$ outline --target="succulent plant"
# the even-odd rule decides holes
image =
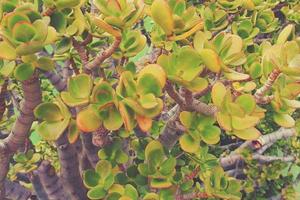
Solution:
[[[231,27],[234,34],[238,35],[242,38],[244,43],[247,45],[253,44],[253,39],[259,32],[260,31],[259,28],[255,27],[252,26],[254,26],[251,21],[252,20],[247,19],[237,22],[233,22]]]
[[[203,24],[202,20],[198,14],[196,8],[192,6],[187,6],[185,1],[181,0],[177,1],[154,0],[150,8],[151,16],[156,24],[157,24],[157,28],[154,29],[153,37],[160,41],[167,36],[167,39],[173,41],[182,40],[188,37],[197,31],[203,28]],[[166,12],[161,12],[162,9]]]
[[[18,56],[21,56],[33,54],[41,50],[47,44],[53,42],[56,38],[56,32],[53,27],[47,26],[49,25],[49,21],[42,17],[38,11],[30,4],[25,4],[18,7],[9,13],[5,14],[1,22],[1,31],[2,35],[5,40],[0,43],[0,47],[6,49],[5,53],[1,53],[0,57],[4,58],[9,60],[14,59]]]
[[[172,186],[172,177],[174,174],[176,170],[175,171],[176,160],[174,157],[170,157],[166,158],[164,153],[163,146],[157,141],[152,141],[146,146],[145,153],[145,162],[141,164],[138,165],[138,169],[141,175],[148,177],[150,180],[150,186],[153,188],[167,188],[171,186]]]
[[[145,48],[146,44],[146,37],[143,35],[142,35],[140,31],[134,30],[136,31],[127,31],[123,33],[122,40],[119,49],[115,52],[114,56],[118,58],[125,57],[133,57],[135,56],[141,51]]]
[[[300,9],[300,5],[298,4],[296,4],[290,8],[288,7],[290,6],[283,6],[285,7],[281,8],[281,12],[283,12],[286,17],[289,21],[292,21],[298,24],[300,23],[300,13],[299,15]]]
[[[53,141],[57,140],[63,133],[67,128],[71,121],[71,115],[68,109],[59,98],[56,101],[43,103],[36,107],[34,111],[34,115],[40,120],[43,121],[37,126],[36,131],[43,139]]]
[[[204,19],[205,30],[212,31],[217,31],[222,30],[226,28],[229,22],[227,21],[228,16],[227,12],[221,9],[219,9],[216,7],[207,7],[203,6],[199,9],[198,9],[200,13],[202,18]]]
[[[217,167],[208,173],[203,175],[202,180],[204,181],[205,185],[205,191],[213,196],[217,198],[228,199],[237,199],[237,200],[241,198],[240,187],[241,187],[239,181],[230,177],[227,177],[224,171],[221,167]]]
[[[258,12],[255,11],[252,18],[253,22],[258,29],[259,27],[260,32],[263,33],[269,33],[275,31],[279,28],[279,23],[278,18],[275,18],[274,13],[269,9],[264,9],[266,10],[261,10]]]
[[[121,29],[130,28],[141,16],[143,12],[144,8],[143,4],[136,0],[132,1],[126,0],[127,1],[119,0],[94,0],[94,2],[95,6],[99,9],[102,15],[102,20],[103,18],[104,22],[114,27]]]
[[[41,160],[41,158],[40,154],[36,153],[31,149],[32,150],[29,150],[25,153],[21,152],[13,156],[16,163],[13,167],[14,176],[10,177],[13,179],[17,179],[16,174],[19,173],[29,173],[38,168],[36,164]]]
[[[227,10],[230,12],[237,12],[239,7],[242,7],[249,10],[253,10],[255,7],[255,5],[253,1],[251,0],[218,0],[217,3],[222,9]]]
[[[98,156],[101,160],[105,160],[109,161],[113,168],[114,166],[121,164],[125,164],[128,160],[129,159],[127,154],[122,150],[122,142],[120,139],[116,138],[112,140],[112,144],[107,146],[103,148],[98,152]]]
[[[199,75],[202,71],[204,67],[202,64],[201,56],[191,47],[186,46],[171,54],[159,56],[157,63],[162,66],[167,75],[168,79],[185,87],[191,91],[195,92],[199,92],[205,89],[208,85],[207,79],[199,77]]]
[[[198,152],[200,148],[199,143],[200,145],[200,141],[202,141],[208,144],[215,144],[219,142],[220,138],[221,130],[216,126],[213,124],[217,121],[212,117],[209,117],[185,111],[184,111],[180,113],[180,120],[181,122],[187,130],[186,130],[185,134],[183,134],[179,140],[180,145],[183,150],[190,153],[194,153]]]
[[[84,2],[81,0],[44,0],[45,4],[45,6],[50,7],[50,8],[53,7],[60,9],[69,8],[73,8],[79,6],[81,2]]]
[[[119,110],[123,119],[124,125],[127,130],[132,130],[135,126],[134,118],[142,130],[146,131],[150,129],[152,125],[152,118],[156,117],[161,111],[163,107],[163,103],[160,97],[163,89],[166,82],[166,75],[160,65],[154,64],[150,64],[143,68],[137,75],[137,79],[135,81],[132,72],[126,71],[121,74],[120,81],[116,89],[119,101]]]
[[[218,112],[216,116],[217,121],[221,128],[225,130],[227,133],[236,135],[238,137],[245,140],[250,140],[258,138],[260,136],[260,132],[254,127],[264,115],[265,110],[256,105],[256,102],[254,98],[251,94],[243,94],[239,96],[233,102],[232,94],[221,82],[217,82],[212,89],[212,101],[218,108]]]

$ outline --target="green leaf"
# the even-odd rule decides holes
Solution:
[[[279,44],[283,44],[293,35],[295,30],[295,26],[292,24],[290,24],[286,26],[280,33],[277,39],[277,42],[275,43]]]
[[[98,200],[104,198],[106,196],[106,192],[103,188],[103,187],[99,185],[100,186],[97,186],[88,191],[87,195],[89,199],[94,200]]]
[[[253,96],[249,94],[245,94],[238,96],[236,100],[234,101],[247,113],[245,114],[250,114],[254,111],[256,106],[256,102]]]
[[[17,56],[16,51],[11,45],[4,41],[3,41],[1,42],[0,43],[0,49],[1,49],[3,50],[1,51],[0,52],[0,57],[1,59],[10,60],[15,60]],[[4,50],[5,48],[5,51],[3,51]]]
[[[76,122],[79,129],[84,132],[89,132],[96,131],[101,125],[101,120],[99,116],[96,112],[92,107],[93,106],[89,106],[89,107],[79,112],[76,119]]]
[[[24,81],[30,78],[33,74],[35,69],[34,66],[29,63],[23,63],[19,65],[15,68],[14,74],[15,78],[20,81]]]
[[[191,135],[187,134],[184,134],[180,137],[179,142],[179,143],[182,149],[187,152],[190,153],[196,153],[199,149],[200,145],[198,140],[197,142]]]
[[[226,87],[222,84],[224,83],[218,82],[217,83],[216,82],[212,88],[211,96],[212,100],[213,103],[218,107],[222,107],[222,104],[226,94]]]
[[[216,144],[220,141],[220,137],[221,131],[217,126],[206,126],[202,132],[201,133],[201,137],[204,142],[208,144]]]
[[[36,33],[35,29],[32,24],[28,23],[30,22],[26,22],[22,21],[24,22],[19,22],[15,24],[12,34],[13,38],[20,42],[24,42],[24,43],[28,42],[32,40]]]
[[[72,144],[76,142],[80,134],[80,132],[76,124],[76,121],[72,119],[71,120],[68,128],[68,132],[67,137],[70,144]]]
[[[176,159],[173,157],[171,157],[169,158],[163,162],[160,166],[159,172],[163,175],[166,176],[170,175],[173,171],[174,172],[176,164]]]
[[[169,181],[165,179],[155,178],[153,178],[152,180],[151,178],[150,185],[153,188],[161,189],[166,188],[168,188],[172,186],[172,183]]]
[[[208,69],[213,72],[218,73],[221,69],[221,61],[219,57],[216,52],[210,49],[201,49],[199,52],[200,55],[202,60]]]
[[[140,95],[139,102],[143,108],[149,109],[153,108],[158,105],[157,100],[156,102],[156,97],[152,94],[150,93],[145,95],[141,96]]]
[[[166,74],[162,67],[160,65],[154,64],[149,64],[141,70],[139,71],[138,75],[138,79],[142,77],[143,75],[147,74],[151,74],[159,81],[161,89],[162,88],[165,86],[166,80]]]
[[[62,114],[58,105],[54,103],[43,103],[39,105],[34,109],[34,113],[35,117],[36,117],[45,121],[51,122],[60,121],[65,117]]]
[[[254,116],[244,115],[246,116],[242,117],[232,116],[232,127],[236,130],[242,130],[250,128],[254,126],[259,122],[259,118]]]
[[[174,24],[173,17],[171,9],[166,1],[162,0],[154,0],[154,1],[151,6],[151,16],[154,21],[163,29],[166,34],[167,35],[171,35],[173,31],[174,27]],[[165,12],[162,12],[163,11]]]
[[[94,170],[90,169],[87,169],[89,170],[84,171],[83,176],[83,180],[85,187],[89,188],[93,188],[99,184],[100,177],[98,173],[97,174]]]
[[[137,200],[138,198],[138,193],[137,191],[132,185],[128,184],[126,186],[125,184],[125,189],[124,194],[126,197],[130,197],[128,198],[132,200]]]
[[[244,140],[254,140],[258,138],[261,134],[256,128],[252,127],[247,129],[241,130],[236,130],[232,133],[235,135],[239,138],[243,139]]]
[[[274,113],[273,118],[276,123],[281,126],[286,128],[290,128],[295,126],[295,121],[290,115],[286,114]]]
[[[231,120],[231,116],[228,114],[220,112],[218,112],[216,117],[217,117],[218,124],[219,124],[221,128],[227,131],[231,131],[232,129],[232,125],[230,124],[232,124]]]
[[[52,59],[47,57],[42,57],[38,59],[37,62],[37,67],[41,69],[46,71],[50,71],[54,69],[55,67],[55,65]]]
[[[112,106],[107,109],[108,114],[107,112],[107,117],[103,119],[103,124],[106,129],[114,131],[114,130],[118,130],[123,124],[123,121],[121,116],[119,112],[115,107],[116,106]]]
[[[159,154],[164,155],[163,147],[161,143],[157,141],[154,140],[150,142],[149,143],[146,147],[145,150],[145,160],[148,160],[151,152],[155,151]]]
[[[105,179],[111,174],[112,168],[111,163],[109,161],[105,160],[100,160],[97,164],[95,169],[98,174],[100,175],[100,178],[104,180]]]
[[[70,120],[69,118],[65,118],[63,121],[53,122],[49,122],[45,121],[38,125],[36,129],[36,131],[44,140],[51,141],[55,141],[61,136],[68,126]]]
[[[155,76],[149,73],[146,73],[139,77],[139,78],[137,81],[137,92],[142,95],[148,94],[151,93],[155,95],[156,96],[160,96],[162,92],[162,89],[161,84],[157,78],[155,78]]]
[[[68,83],[68,90],[73,98],[76,98],[81,99],[89,97],[93,84],[93,83],[90,76],[86,74],[79,74],[79,75],[69,78]]]
[[[180,121],[186,128],[190,128],[191,127],[194,116],[191,112],[183,111],[180,113],[179,119],[180,117]]]

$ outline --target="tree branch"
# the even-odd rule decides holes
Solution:
[[[22,87],[24,95],[24,100],[21,106],[20,110],[20,114],[17,118],[13,128],[9,136],[0,142],[0,199],[4,199],[5,194],[4,181],[8,171],[9,165],[9,161],[12,155],[24,144],[30,130],[32,124],[35,118],[33,112],[34,108],[41,102],[41,91],[39,79],[36,72],[31,78],[27,80],[22,82]]]
[[[47,194],[49,199],[62,200],[71,200],[64,189],[62,184],[59,178],[56,174],[55,169],[51,165],[49,161],[43,161],[39,167],[38,169],[38,173],[41,182],[44,187],[45,191]]]
[[[110,57],[119,46],[121,42],[122,37],[115,37],[115,40],[111,46],[106,50],[98,55],[97,56],[94,60],[88,63],[84,66],[84,69],[86,73],[90,73],[92,69],[102,64],[106,59]]]
[[[41,182],[40,179],[40,177],[38,175],[38,170],[37,172],[36,170],[31,173],[30,172],[29,178],[31,182],[36,195],[38,199],[44,200],[48,200],[49,199],[44,187]]]
[[[6,197],[10,199],[21,200],[25,200],[29,199],[32,194],[31,193],[29,190],[19,184],[15,182],[12,182],[6,179],[4,182],[4,183],[6,190]]]
[[[5,103],[6,97],[8,82],[8,80],[5,80],[5,81],[1,88],[0,95],[0,121],[3,117],[4,113],[6,109],[6,101]]]
[[[281,71],[277,68],[275,68],[269,75],[267,80],[262,87],[257,90],[254,95],[255,98],[257,103],[263,104],[267,104],[268,103],[273,99],[273,95],[269,96],[265,96],[265,95],[272,87],[272,86],[278,77],[281,73]]]
[[[76,151],[73,145],[69,143],[65,132],[56,142],[56,144],[58,151],[59,158],[61,166],[61,176],[63,183],[65,187],[68,191],[72,200],[83,200],[87,199],[86,196],[86,190],[83,184],[79,169],[79,164],[78,157],[76,153]]]

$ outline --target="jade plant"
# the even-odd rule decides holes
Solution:
[[[10,199],[141,200],[256,199],[299,199],[300,178],[300,119],[300,73],[299,0],[214,0],[207,1],[185,0],[0,0],[0,199]]]

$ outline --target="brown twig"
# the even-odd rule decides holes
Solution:
[[[5,81],[1,88],[0,95],[0,121],[3,117],[4,113],[6,109],[6,105],[5,98],[7,91],[8,84],[8,80],[5,80]]]
[[[276,80],[281,73],[281,71],[277,68],[275,68],[269,75],[267,80],[262,87],[257,90],[254,95],[255,98],[257,103],[264,104],[266,104],[273,100],[273,95],[267,96],[264,95],[269,91]]]
[[[84,69],[86,73],[91,73],[91,70],[96,67],[100,65],[108,58],[112,55],[119,46],[121,42],[121,37],[116,37],[115,40],[111,46],[103,52],[96,56],[96,58],[92,61],[88,63],[84,66]]]

